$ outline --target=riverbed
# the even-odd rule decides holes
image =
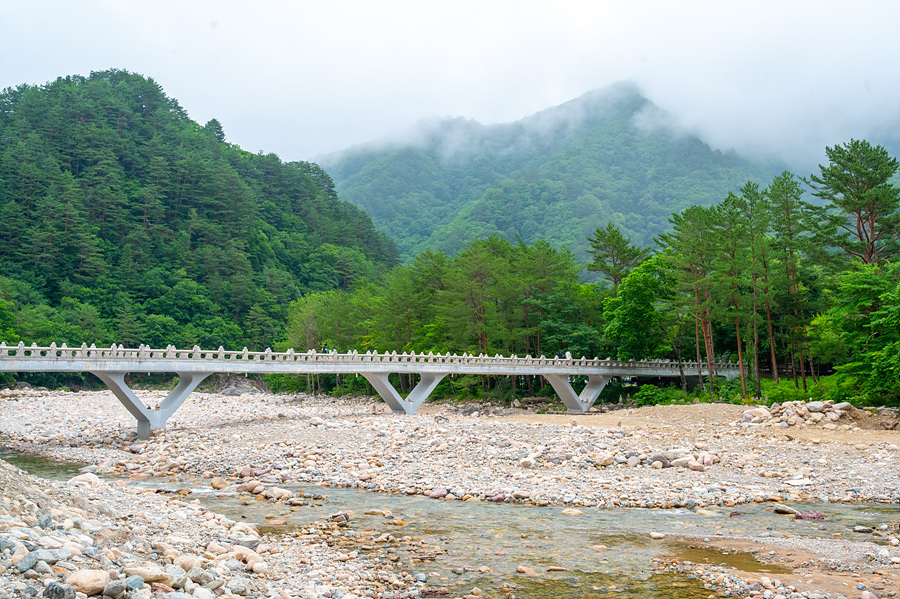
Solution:
[[[236,485],[214,490],[206,481],[183,478],[174,482],[148,477],[131,482],[134,486],[184,500],[197,500],[209,510],[253,525],[268,535],[288,535],[316,521],[324,521],[339,514],[347,516],[345,549],[366,552],[395,562],[432,587],[464,592],[479,588],[486,597],[503,597],[512,591],[519,597],[573,598],[646,597],[678,599],[698,596],[706,590],[696,579],[664,570],[658,565],[675,560],[774,578],[792,573],[796,564],[781,563],[758,551],[731,550],[711,544],[712,538],[737,539],[827,539],[836,534],[853,536],[854,527],[876,528],[900,521],[900,505],[795,503],[794,509],[822,513],[823,520],[802,520],[775,513],[771,506],[751,503],[738,511],[729,508],[673,509],[586,509],[567,515],[564,507],[479,502],[473,503],[436,501],[417,495],[370,493],[356,489],[287,484],[281,487],[306,500],[294,505],[272,504],[250,494],[236,492]],[[85,464],[58,461],[10,451],[0,451],[0,458],[43,478],[65,480],[80,473]],[[401,538],[415,538],[415,543],[393,548],[371,543],[371,539],[385,533]],[[516,570],[524,564],[535,574],[522,577]],[[881,544],[889,547],[887,536]]]
[[[804,424],[787,428],[740,422],[746,407],[728,405],[662,406],[573,417],[485,407],[428,406],[414,417],[398,417],[386,412],[383,404],[364,398],[344,400],[298,396],[194,394],[170,422],[167,432],[145,442],[134,439],[134,422],[110,393],[29,392],[0,405],[0,423],[10,448],[57,458],[82,460],[131,489],[147,486],[162,500],[196,502],[233,520],[254,523],[271,538],[290,544],[300,528],[338,513],[349,514],[347,526],[332,531],[339,552],[408,574],[412,589],[445,589],[459,597],[478,589],[487,596],[547,597],[632,596],[696,597],[719,593],[752,597],[772,592],[856,596],[864,589],[876,589],[882,597],[895,592],[900,556],[896,547],[900,477],[896,467],[898,430],[862,430],[863,421],[853,419],[829,429]],[[679,449],[707,462],[696,469],[651,467],[649,456]],[[283,489],[303,503],[266,502],[237,487],[255,480],[267,489]],[[824,520],[800,520],[774,513],[778,504],[822,513]],[[165,394],[142,392],[148,406]],[[384,534],[397,542],[375,543]]]

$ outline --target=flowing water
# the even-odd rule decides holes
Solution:
[[[900,519],[900,506],[825,504],[793,505],[798,509],[813,509],[825,512],[826,520],[797,520],[773,513],[767,504],[749,504],[735,509],[717,508],[659,510],[582,508],[583,515],[563,516],[561,507],[437,501],[419,496],[393,495],[350,489],[282,484],[278,485],[304,495],[305,505],[272,504],[247,494],[214,491],[202,481],[167,481],[160,479],[143,479],[133,484],[155,487],[159,492],[192,491],[185,499],[198,499],[203,505],[232,519],[257,524],[264,533],[289,533],[313,521],[340,512],[350,513],[350,531],[376,536],[387,532],[395,537],[420,537],[420,545],[404,544],[394,548],[356,543],[351,545],[397,561],[399,569],[426,576],[429,587],[449,587],[455,597],[469,592],[474,586],[482,589],[487,597],[503,597],[509,588],[520,598],[595,599],[618,597],[683,599],[710,595],[698,582],[677,574],[657,572],[652,560],[659,557],[719,565],[772,576],[791,571],[783,565],[761,563],[750,553],[722,552],[714,548],[696,547],[669,539],[651,540],[646,533],[654,532],[712,538],[716,536],[815,536],[853,535],[853,525],[875,526]],[[79,467],[1,451],[1,458],[36,475],[56,479],[71,477]],[[520,564],[534,570],[538,576],[514,574]]]

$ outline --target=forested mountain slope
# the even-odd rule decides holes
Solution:
[[[570,247],[583,259],[588,235],[610,221],[640,245],[651,246],[653,237],[666,229],[670,215],[694,204],[709,205],[719,201],[750,179],[765,182],[783,166],[761,167],[735,155],[714,151],[696,137],[681,131],[668,116],[640,94],[633,84],[619,83],[510,124],[486,126],[460,118],[422,123],[413,139],[388,145],[356,147],[319,161],[332,177],[342,198],[368,211],[376,224],[395,238],[406,261],[425,248],[454,252],[471,240],[495,233],[513,241],[517,235],[529,243],[542,239]]]
[[[303,292],[348,287],[356,278],[369,277],[398,260],[396,247],[359,208],[339,200],[330,177],[314,163],[283,163],[275,154],[252,154],[226,142],[222,127],[215,119],[201,127],[152,80],[124,71],[114,70],[58,79],[43,86],[23,86],[0,93],[0,336],[5,340],[86,342],[217,347],[262,349],[283,335],[288,304]]]

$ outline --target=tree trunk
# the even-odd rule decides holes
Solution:
[[[710,391],[711,396],[715,398],[715,393],[717,370],[711,327],[709,320],[705,319],[702,322],[702,329],[704,337],[704,342],[706,353]]]
[[[768,296],[766,300],[767,321],[767,325],[770,344],[770,348],[772,371],[776,387],[779,386],[779,377],[776,356],[775,344],[770,306]]]
[[[759,370],[759,338],[757,318],[758,304],[758,297],[757,276],[754,272],[753,279],[753,311],[752,318],[754,339],[753,344],[754,374],[756,390],[756,398],[762,398]]]
[[[793,336],[793,331],[790,334],[790,347],[791,371],[795,387],[795,388],[799,389],[799,384],[797,376],[797,371],[795,361],[795,353],[796,351]]]
[[[695,336],[696,358],[698,373],[700,390],[705,392],[705,386],[702,371],[702,365],[700,347],[700,324],[699,317],[695,316]]]
[[[742,397],[746,397],[747,395],[743,356],[742,343],[740,331],[740,317],[737,315],[735,319],[736,323],[736,333],[740,374],[742,387]]]
[[[769,296],[770,291],[768,277],[768,265],[766,260],[763,260],[764,279],[765,289],[765,302],[767,318],[767,327],[769,336],[772,372],[776,387],[779,385],[779,378],[776,357],[775,343],[773,331],[772,319]]]
[[[688,391],[686,379],[682,358],[681,345],[679,341],[676,341],[675,346],[676,359],[678,364],[680,380],[681,384],[682,390],[686,395]]]
[[[801,339],[798,343],[798,354],[800,366],[800,370],[803,390],[807,391],[807,386],[804,355],[803,348],[803,340]]]
[[[701,321],[700,314],[700,306],[699,291],[695,284],[694,290],[695,292],[695,307],[696,311],[695,318],[695,332],[696,354],[699,382],[701,392],[705,390],[705,387],[702,372],[700,346],[700,325]]]
[[[806,341],[805,346],[806,344],[807,359],[808,357],[810,376],[812,377],[814,382],[818,381],[815,373],[813,361],[811,355],[811,351],[809,343],[809,338],[808,331],[804,325],[804,337]]]

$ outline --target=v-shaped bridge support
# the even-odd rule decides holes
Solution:
[[[422,373],[420,381],[412,390],[406,398],[402,398],[390,382],[388,373],[371,373],[361,372],[394,413],[413,415],[447,373]]]
[[[566,375],[544,374],[543,376],[549,381],[557,394],[562,400],[566,406],[569,412],[578,413],[582,413],[587,412],[596,400],[602,390],[607,384],[611,377],[604,375],[589,375],[587,385],[582,391],[580,395],[576,395]]]
[[[212,373],[176,372],[180,380],[175,388],[166,396],[157,409],[151,409],[144,404],[125,383],[124,378],[128,372],[91,372],[96,376],[101,379],[125,407],[137,420],[138,439],[145,439],[149,438],[151,431],[165,427],[166,422],[183,403],[193,390]]]

